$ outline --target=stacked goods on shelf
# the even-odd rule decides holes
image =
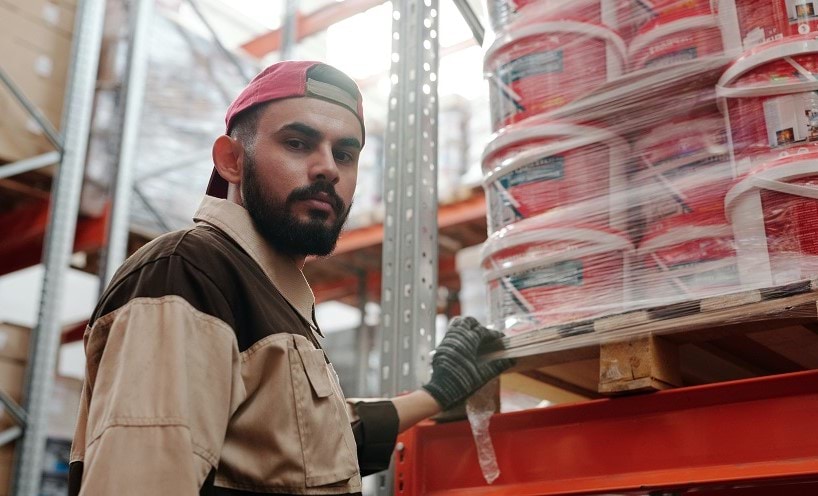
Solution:
[[[818,149],[818,65],[818,38],[813,34],[792,36],[759,45],[748,51],[727,69],[719,81],[716,90],[728,121],[736,180],[726,197],[725,204],[735,237],[742,282],[759,285],[781,284],[814,276],[818,271]]]
[[[0,67],[24,94],[43,114],[55,128],[59,129],[69,67],[76,6],[76,0],[14,0],[0,2],[0,45],[3,49],[0,53]],[[36,122],[24,109],[5,85],[0,84],[0,113],[4,117],[0,122],[0,162],[13,161],[31,157],[54,149]]]
[[[807,34],[818,28],[818,16],[810,2],[790,0],[533,0],[517,2],[490,0],[491,32],[483,64],[490,86],[493,135],[482,158],[488,213],[489,238],[482,251],[483,278],[489,288],[490,323],[511,334],[593,318],[818,277],[818,201],[818,113],[818,34]]]
[[[0,389],[18,403],[22,400],[22,393],[28,349],[29,329],[9,324],[0,323]],[[14,450],[14,444],[0,445],[0,496],[10,494],[10,481]],[[0,404],[0,432],[16,425],[9,415]]]

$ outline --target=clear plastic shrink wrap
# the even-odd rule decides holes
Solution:
[[[485,45],[484,70],[491,89],[491,116],[494,133],[483,154],[482,164],[488,208],[489,238],[481,252],[483,276],[488,289],[490,324],[510,335],[631,311],[818,278],[818,0],[487,0],[491,29]]]

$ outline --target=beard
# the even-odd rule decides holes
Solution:
[[[334,249],[350,210],[336,193],[333,185],[326,181],[318,181],[309,186],[294,189],[283,202],[274,199],[264,191],[256,172],[256,165],[252,156],[246,155],[248,159],[242,174],[242,193],[244,204],[252,219],[256,228],[269,244],[283,254],[295,256],[306,256],[310,255],[323,256],[329,255]],[[325,193],[332,206],[335,219],[331,224],[327,224],[328,214],[321,210],[308,211],[309,219],[305,221],[298,219],[293,212],[293,206],[296,202],[312,198],[320,193]]]

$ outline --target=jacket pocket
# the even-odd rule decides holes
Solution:
[[[343,397],[339,388],[332,376],[322,350],[317,349],[303,336],[293,335],[293,341],[297,353],[289,353],[290,366],[299,436],[304,457],[305,473],[305,483],[307,487],[325,486],[348,481],[354,477],[358,479],[358,465],[356,451]],[[356,486],[358,481],[349,481]]]

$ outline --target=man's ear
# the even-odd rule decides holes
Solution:
[[[222,135],[217,138],[213,144],[212,155],[214,165],[219,174],[229,183],[235,185],[239,185],[242,175],[242,171],[246,158],[243,146],[237,140],[226,135]]]

